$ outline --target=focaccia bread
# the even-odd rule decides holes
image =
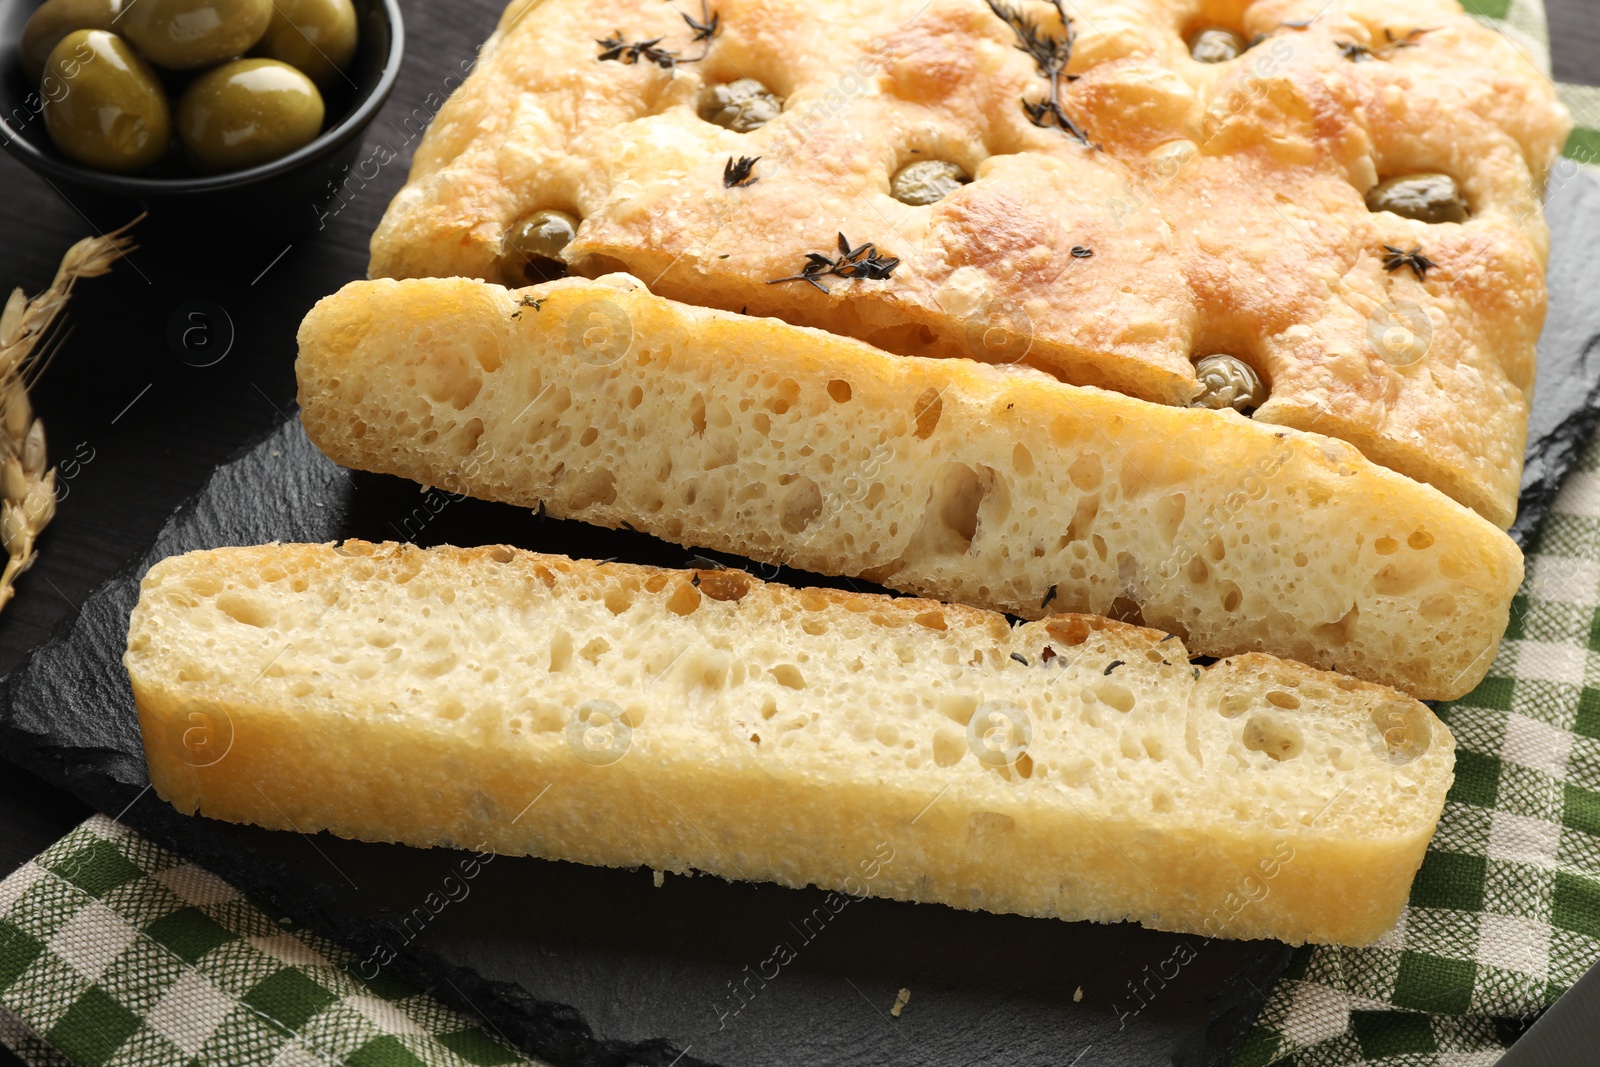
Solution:
[[[460,549],[353,543],[216,549],[163,560],[144,577],[125,653],[155,791],[184,812],[278,828],[421,845],[453,845],[611,866],[641,866],[1034,916],[1136,922],[1205,936],[1366,944],[1383,936],[1402,908],[1452,781],[1453,737],[1425,706],[1393,690],[1257,655],[1193,667],[1181,641],[1151,630],[1069,614],[1014,628],[996,614],[931,601],[766,585],[742,573],[585,563],[498,547]]]
[[[614,528],[625,525],[669,540],[835,575],[862,576],[902,590],[1036,618],[1052,610],[1102,613],[1180,633],[1194,651],[1216,656],[1262,651],[1395,686],[1429,700],[1465,694],[1489,670],[1523,572],[1521,553],[1505,533],[1435,489],[1373,464],[1345,442],[1217,411],[1155,405],[1102,389],[1065,385],[1040,372],[957,360],[894,356],[857,341],[768,319],[697,308],[656,297],[622,274],[597,280],[566,279],[518,291],[464,279],[355,282],[317,304],[300,326],[297,372],[302,421],[311,440],[335,462]]]
[[[476,69],[438,113],[372,242],[372,276],[467,276],[523,284],[521,261],[505,257],[507,230],[537,210],[562,210],[582,222],[561,256],[579,274],[628,270],[660,294],[690,303],[771,316],[864,339],[891,352],[1029,362],[1073,383],[1105,386],[1153,402],[1181,406],[1201,391],[1193,361],[1225,353],[1254,368],[1271,392],[1253,418],[1342,438],[1382,465],[1436,486],[1505,528],[1515,514],[1537,337],[1544,317],[1547,238],[1538,196],[1569,125],[1550,83],[1508,40],[1466,17],[1454,0],[1085,0],[1070,7],[1076,40],[1057,79],[985,0],[716,0],[517,0],[508,8]],[[1465,200],[1466,221],[1426,222],[1368,208],[1364,198],[1382,180],[1421,172],[1448,174]],[[972,180],[928,205],[891,196],[894,177],[909,162],[951,163]],[[1263,39],[1232,61],[1198,63],[1184,38],[1208,25]],[[841,234],[855,250],[871,242],[879,269],[768,284],[804,274],[808,252],[838,259]],[[723,108],[711,95],[747,78],[763,84],[782,110],[745,133],[702,116],[749,126],[777,108]],[[1055,7],[1020,0],[1038,48],[1065,39]],[[1056,82],[1060,120],[1040,110]],[[717,30],[702,41],[684,16]]]

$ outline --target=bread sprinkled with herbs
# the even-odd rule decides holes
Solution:
[[[355,282],[319,303],[300,326],[297,372],[302,421],[312,441],[337,463],[610,527],[628,526],[671,541],[825,573],[866,577],[897,589],[1035,618],[1052,610],[1106,614],[1180,633],[1194,651],[1219,657],[1257,650],[1392,685],[1424,698],[1450,699],[1469,691],[1490,667],[1522,574],[1522,555],[1505,533],[1435,489],[1384,469],[1339,440],[1253,421],[1233,411],[1159,406],[1100,389],[1065,385],[1035,370],[887,354],[860,342],[766,319],[687,306],[650,295],[635,279],[619,275],[596,281],[569,278],[516,292],[466,279]]]
[[[1216,937],[1369,944],[1389,930],[1404,903],[1451,782],[1453,738],[1425,706],[1393,690],[1254,654],[1196,667],[1182,641],[1149,629],[1067,614],[1012,628],[999,614],[927,601],[769,585],[736,571],[686,571],[581,562],[498,547],[433,549],[354,542],[219,549],[166,559],[145,575],[125,654],[155,790],[181,810],[220,819],[414,845],[459,845],[618,867],[641,865],[1032,916],[1120,921]]]
[[[1196,362],[1221,355],[1245,364],[1263,385],[1252,418],[1344,439],[1375,462],[1440,489],[1504,529],[1515,516],[1537,339],[1545,313],[1543,181],[1571,126],[1550,82],[1503,36],[1474,22],[1454,0],[1269,0],[1218,7],[1187,0],[715,0],[518,0],[509,6],[475,70],[440,111],[372,242],[372,277],[467,276],[518,285],[541,280],[507,238],[529,214],[556,209],[580,221],[560,260],[575,274],[628,270],[666,297],[853,335],[894,353],[1027,362],[1074,384],[1101,386],[1165,406],[1214,401]],[[830,257],[838,234],[896,266],[825,279],[806,275],[807,255]],[[728,182],[729,160],[759,159],[748,181]]]

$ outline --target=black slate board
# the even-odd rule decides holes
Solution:
[[[1226,1061],[1287,961],[1288,950],[1274,943],[1207,942],[1120,925],[1066,924],[879,901],[854,902],[810,942],[795,927],[821,902],[821,893],[671,876],[656,890],[648,872],[607,871],[525,859],[497,858],[474,880],[470,896],[444,910],[409,942],[396,927],[462,858],[456,853],[310,838],[181,817],[146,791],[143,761],[120,654],[139,576],[152,560],[194,547],[354,536],[468,544],[503,542],[583,556],[682,565],[690,553],[638,535],[540,519],[508,507],[427,495],[399,480],[340,471],[312,450],[292,419],[215,474],[203,491],[168,523],[149,552],[92,596],[62,633],[9,680],[0,719],[0,752],[366,954],[382,943],[401,951],[389,970],[488,1022],[523,1048],[562,1064],[782,1064],[802,1057],[824,1063],[1213,1064]],[[1600,250],[1588,236],[1600,231],[1600,186],[1582,174],[1552,184],[1549,211],[1556,238],[1551,270],[1552,314],[1544,337],[1518,540],[1526,540],[1596,419],[1600,363]],[[798,948],[796,960],[763,986],[737,1015],[734,991],[782,940]],[[886,1014],[901,986],[912,990],[912,1002],[898,1021]],[[783,580],[816,581],[784,571]]]

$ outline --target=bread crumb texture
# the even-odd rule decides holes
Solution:
[[[320,302],[301,324],[297,370],[302,421],[313,442],[338,463],[610,527],[629,526],[671,541],[834,575],[861,576],[897,589],[1035,618],[1050,610],[1101,614],[1181,634],[1195,651],[1216,657],[1261,651],[1391,685],[1429,700],[1468,693],[1490,666],[1522,575],[1522,554],[1503,532],[1440,492],[1374,464],[1347,443],[1218,411],[1161,406],[1100,389],[1065,385],[1035,371],[956,360],[891,356],[862,343],[778,321],[696,308],[654,296],[626,274],[593,280],[567,279],[518,291],[463,279],[355,282]]]
[[[1537,339],[1545,313],[1548,236],[1540,201],[1546,175],[1571,125],[1550,81],[1506,38],[1465,15],[1455,0],[1081,0],[1066,7],[1077,35],[1060,89],[1060,107],[1095,147],[1025,115],[1050,89],[1007,25],[979,0],[718,0],[719,34],[704,63],[599,62],[596,40],[616,33],[694,56],[679,5],[650,0],[516,0],[470,75],[438,112],[372,241],[371,277],[467,276],[505,282],[504,238],[530,211],[560,209],[581,223],[560,255],[577,274],[629,270],[670,298],[822,328],[899,353],[1029,362],[1069,381],[1180,405],[1200,391],[1192,361],[1223,352],[1252,365],[1272,391],[1256,418],[1347,439],[1375,461],[1434,485],[1505,528],[1515,513]],[[1422,172],[1448,174],[1465,203],[1464,221],[1424,221],[1368,207],[1364,198],[1383,180]],[[900,261],[890,278],[768,285],[800,271],[806,252],[833,254],[838,231]],[[727,128],[706,111],[707,96],[752,78],[777,105],[756,128]],[[933,200],[895,197],[895,175],[922,161],[945,163],[971,179]],[[1249,50],[1224,62],[1195,62],[1185,40],[1206,25],[1232,31]],[[1437,267],[1427,272],[1385,269],[1385,248],[1418,249]],[[739,157],[759,158],[755,182],[727,187],[724,168]],[[1060,34],[1059,21],[1046,3],[1021,4],[1043,35]]]
[[[612,866],[644,866],[1029,915],[1117,921],[1223,937],[1368,944],[1389,929],[1401,909],[1452,780],[1453,738],[1424,705],[1391,689],[1255,654],[1195,667],[1180,638],[1081,614],[1011,626],[998,614],[923,600],[767,585],[740,571],[683,571],[578,562],[499,547],[460,549],[350,543],[215,549],[163,560],[144,578],[125,653],[156,791],[186,813],[373,840],[482,848]]]

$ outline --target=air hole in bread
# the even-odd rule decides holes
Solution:
[[[775,395],[768,398],[765,406],[775,415],[785,415],[798,399],[800,390],[797,382],[792,378],[784,378],[777,385]]]
[[[821,490],[815,481],[808,477],[800,477],[791,485],[784,497],[780,523],[783,529],[792,534],[802,533],[822,512],[823,504]]]
[[[666,602],[666,607],[674,614],[680,616],[686,616],[696,611],[700,605],[701,597],[699,590],[690,582],[685,581],[678,585]]]
[[[831,398],[838,403],[844,403],[849,401],[853,395],[850,383],[842,379],[831,379],[826,387]]]
[[[1394,553],[1398,550],[1399,542],[1393,538],[1385,536],[1377,538],[1374,542],[1374,550],[1379,555],[1389,555]]]
[[[1105,613],[1108,618],[1134,625],[1141,626],[1145,625],[1141,606],[1138,601],[1127,595],[1120,595],[1115,597]]]
[[[271,627],[276,620],[276,613],[271,603],[263,599],[241,591],[230,591],[217,597],[215,601],[217,608],[230,618],[244,625],[261,628]],[[282,579],[281,573],[277,579],[268,579],[269,582]]]
[[[913,416],[916,424],[915,437],[926,440],[933,434],[939,423],[942,412],[942,400],[939,392],[930,387],[920,393],[913,405]]]
[[[770,672],[779,684],[789,689],[802,690],[806,688],[806,682],[800,669],[795,665],[786,663],[771,667]]]
[[[1123,713],[1131,712],[1135,706],[1136,702],[1134,695],[1125,685],[1112,681],[1105,681],[1096,685],[1092,691],[1098,700]]]
[[[1024,477],[1032,475],[1035,471],[1035,465],[1031,451],[1023,444],[1019,443],[1014,446],[1012,453],[1012,468],[1015,473]]]
[[[1407,541],[1408,546],[1415,550],[1424,550],[1430,547],[1434,542],[1434,536],[1424,529],[1419,528],[1409,535]]]
[[[689,413],[692,427],[696,435],[703,436],[707,427],[706,416],[706,407],[704,395],[697,392],[691,399],[689,405]]]
[[[552,635],[550,645],[549,659],[547,668],[550,673],[559,673],[567,669],[571,662],[573,647],[572,636],[565,631],[558,629]]]
[[[1377,745],[1391,763],[1400,764],[1410,763],[1425,753],[1431,742],[1432,725],[1424,707],[1414,703],[1408,704],[1390,700],[1373,709],[1371,716]]]
[[[1271,690],[1266,695],[1267,701],[1277,707],[1290,710],[1301,708],[1301,700],[1292,693],[1281,690]]]
[[[1426,575],[1420,566],[1391,563],[1386,565],[1373,576],[1372,585],[1375,592],[1381,596],[1404,596],[1412,592],[1426,580]]]
[[[573,510],[581,510],[597,505],[610,505],[616,500],[615,476],[609,469],[600,468],[582,472],[573,478],[568,504]]]
[[[1425,618],[1436,621],[1447,618],[1455,613],[1457,605],[1456,598],[1450,593],[1439,593],[1424,599],[1419,608],[1420,614]]]
[[[1242,601],[1242,593],[1238,586],[1232,581],[1224,580],[1218,584],[1218,590],[1221,595],[1221,603],[1224,610],[1230,612],[1236,611]]]
[[[1276,761],[1285,761],[1297,757],[1304,748],[1303,736],[1299,728],[1275,715],[1257,714],[1246,721],[1241,739],[1245,747],[1253,751],[1261,752]]]

